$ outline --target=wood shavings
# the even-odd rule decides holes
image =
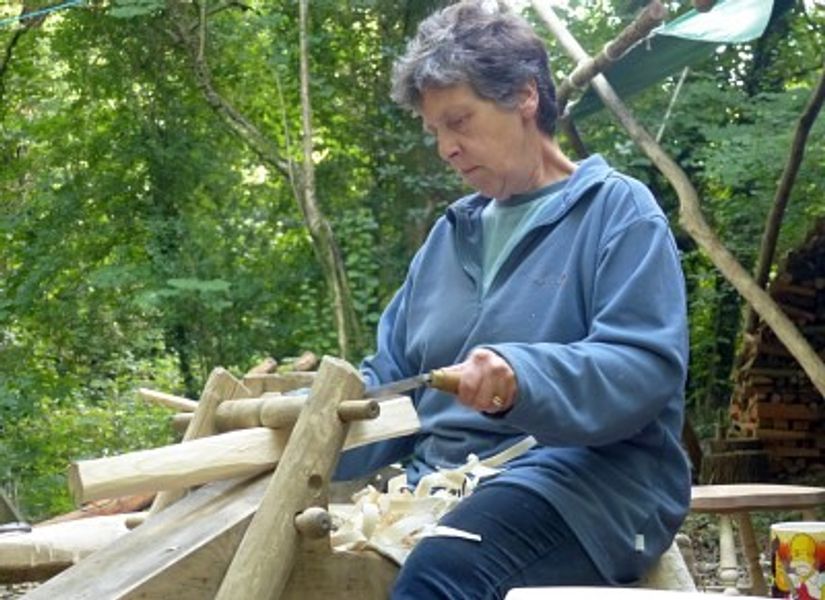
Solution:
[[[528,437],[501,453],[483,461],[471,454],[464,465],[451,469],[441,468],[421,479],[414,490],[410,490],[405,475],[400,475],[388,481],[388,492],[380,493],[371,485],[353,495],[354,506],[345,511],[331,507],[335,529],[330,540],[335,550],[355,550],[372,549],[402,565],[417,542],[426,537],[437,536],[454,537],[481,543],[481,535],[438,524],[439,520],[463,498],[471,494],[482,480],[500,473],[499,466],[526,451],[536,443],[535,439]]]

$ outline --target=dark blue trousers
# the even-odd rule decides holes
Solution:
[[[472,495],[464,499],[441,520],[441,524],[481,535],[481,542],[445,537],[430,537],[420,541],[408,558],[400,572],[392,593],[393,600],[477,599],[501,599],[513,587],[569,585],[605,585],[605,581],[583,548],[557,511],[539,495],[531,491],[510,485],[490,483],[477,489]]]

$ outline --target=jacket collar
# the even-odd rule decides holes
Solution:
[[[536,222],[538,226],[550,224],[562,218],[590,189],[603,183],[613,170],[600,154],[595,154],[580,162],[564,188],[559,199],[545,205]],[[459,199],[447,208],[446,215],[448,221],[454,225],[461,221],[472,222],[480,218],[481,212],[491,199],[478,193],[474,193]]]

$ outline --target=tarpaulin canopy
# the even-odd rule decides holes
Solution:
[[[604,73],[620,97],[627,98],[687,66],[706,58],[721,44],[733,44],[751,41],[761,36],[770,23],[778,19],[794,5],[794,0],[720,0],[709,12],[699,12],[692,10],[654,30],[650,36],[635,46]],[[602,103],[591,87],[571,109],[574,118],[582,118],[601,109]]]

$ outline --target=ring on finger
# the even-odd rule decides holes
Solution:
[[[501,408],[504,406],[504,402],[498,395],[494,395],[492,399],[492,405],[496,407],[497,408]]]

